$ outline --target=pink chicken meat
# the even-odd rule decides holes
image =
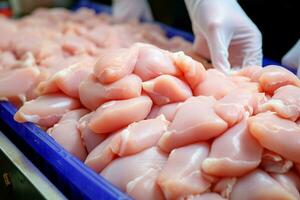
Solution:
[[[274,112],[281,117],[295,121],[300,117],[300,88],[292,85],[288,85],[280,87],[276,90],[275,90],[274,94],[270,100],[259,107],[260,108],[260,112],[264,112],[269,110]]]
[[[231,80],[222,73],[215,69],[210,69],[206,71],[206,72],[204,80],[198,84],[196,88],[194,90],[194,94],[197,96],[201,95],[208,96],[212,96],[218,99],[222,98],[238,86]]]
[[[138,75],[144,81],[146,81],[157,77],[161,75],[171,75],[176,76],[180,75],[180,71],[179,70],[174,64],[171,58],[168,54],[168,52],[158,48],[152,45],[146,44],[136,44],[131,48],[139,50],[138,51],[138,58],[136,64],[134,68],[134,73]]]
[[[178,109],[175,115],[174,119],[170,125],[167,132],[163,134],[159,141],[159,147],[165,151],[168,152],[175,148],[190,144],[196,142],[207,140],[217,136],[221,134],[226,130],[228,126],[226,122],[217,115],[214,111],[213,107],[216,102],[216,100],[212,97],[198,96],[200,97],[193,97],[185,101]]]
[[[211,175],[218,176],[227,176],[231,177],[240,176],[255,169],[260,164],[262,153],[262,148],[256,139],[249,133],[247,121],[248,117],[249,116],[245,115],[242,121],[226,131],[225,133],[217,138],[213,141],[209,156],[203,161],[202,166],[203,171]]]
[[[80,63],[80,62],[72,65],[56,73],[49,79],[39,84],[37,88],[40,94],[44,94],[62,91],[62,92],[71,97],[78,98],[79,98],[79,85],[88,75],[92,73],[92,68],[86,63],[84,62]]]
[[[252,81],[258,82],[261,86],[263,91],[269,94],[273,94],[274,91],[279,88],[286,85],[293,85],[299,87],[300,87],[300,81],[297,77],[296,75],[284,68],[272,65],[270,65],[252,74],[252,78],[251,76]]]
[[[152,147],[141,152],[133,155],[116,159],[109,164],[101,173],[102,176],[123,191],[133,192],[133,190],[137,190],[136,186],[137,187],[142,187],[141,185],[148,181],[149,185],[143,188],[145,190],[135,191],[143,194],[135,194],[145,199],[152,199],[153,196],[156,199],[164,199],[163,195],[157,185],[156,181],[152,181],[157,178],[159,172],[162,168],[168,157],[156,147]],[[122,172],[126,169],[126,173]]]
[[[201,165],[204,159],[208,156],[209,150],[209,145],[206,143],[196,143],[172,150],[170,154],[167,161],[159,175],[157,181],[161,188],[164,194],[167,199],[177,199],[189,195],[194,195],[202,193],[208,189],[212,184],[202,176]]]
[[[91,112],[81,117],[79,121],[78,122],[78,126],[77,126],[79,130],[84,144],[89,154],[89,152],[90,152],[98,145],[103,141],[105,140],[106,136],[104,135],[100,135],[93,132],[88,126],[88,124],[94,113],[95,112]]]
[[[103,104],[95,111],[95,113],[91,119],[89,125],[88,125],[91,130],[97,133],[102,134],[110,133],[128,125],[134,122],[145,119],[149,113],[151,109],[152,103],[151,99],[147,96],[144,95],[142,96],[126,100],[111,101]]]
[[[250,118],[248,122],[249,124],[249,130],[252,136],[258,140],[261,145],[265,148],[277,153],[290,160],[295,162],[300,163],[300,159],[299,155],[300,149],[299,142],[300,144],[300,128],[295,122],[285,119],[278,117],[275,113],[269,112],[261,113],[257,115]]]
[[[114,82],[110,84],[101,84],[95,76],[92,73],[88,78],[81,82],[79,89],[79,93],[80,99],[83,105],[88,108],[92,110],[96,110],[100,105],[108,101],[113,100],[120,100],[133,98],[141,95],[142,85],[141,79],[137,76],[133,74],[124,77],[119,80]]]
[[[159,105],[164,105],[170,103],[179,102],[184,101],[190,97],[193,96],[192,92],[188,85],[183,81],[173,76],[169,75],[161,75],[154,79],[142,83],[143,90],[152,98],[154,104]]]
[[[232,200],[260,200],[264,199],[285,200],[296,200],[297,198],[283,187],[267,173],[262,171],[258,169],[238,179],[236,184],[234,186],[231,194],[229,199]]]
[[[54,94],[41,96],[33,100],[24,103],[24,105],[15,113],[14,119],[19,122],[33,122],[43,127],[50,127],[57,123],[64,113],[77,108],[81,106],[80,102],[76,99],[66,96],[60,93],[56,93]]]
[[[5,99],[9,97],[16,97],[25,98],[25,94],[31,87],[35,82],[37,80],[40,73],[39,69],[35,67],[26,67],[28,68],[24,68],[14,69],[14,70],[3,73],[0,74],[0,99]],[[16,84],[16,80],[18,80],[18,84]]]
[[[151,147],[156,145],[159,139],[162,135],[167,129],[169,123],[162,114],[156,118],[152,119],[142,120],[138,122],[130,124],[127,128],[124,129],[112,139],[111,144],[111,148],[113,152],[119,156],[123,156],[130,155],[137,153],[143,150]]]
[[[95,75],[101,83],[106,84],[111,83],[118,80],[127,75],[131,74],[134,69],[135,65],[137,61],[138,52],[136,48],[127,49],[123,48],[119,48],[121,49],[109,49],[101,51],[100,56],[99,54],[99,59],[94,68],[94,71]]]
[[[77,127],[79,118],[84,115],[89,111],[85,109],[77,109],[79,110],[74,110],[64,114],[60,121],[51,128],[48,132],[51,137],[52,137],[69,152],[74,155],[82,161],[84,161],[87,155],[87,152],[85,147],[82,141],[79,130]]]

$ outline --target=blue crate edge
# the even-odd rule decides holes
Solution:
[[[19,123],[12,119],[17,109],[9,102],[0,101],[0,117],[23,141],[37,152],[44,160],[41,161],[52,167],[60,178],[64,180],[68,184],[66,187],[74,188],[74,194],[78,193],[78,197],[83,197],[83,199],[99,199],[100,196],[103,199],[131,199],[127,195],[121,192],[110,183],[83,164],[82,162],[73,156],[62,147],[55,142],[49,135],[32,123]]]

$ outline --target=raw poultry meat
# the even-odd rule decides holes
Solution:
[[[17,60],[15,56],[12,52],[8,51],[3,51],[5,52],[1,52],[0,57],[0,72],[2,73],[9,70],[13,69],[17,63]]]
[[[161,106],[153,106],[151,111],[147,117],[147,119],[155,118],[156,117],[160,115],[164,115],[165,118],[170,122],[172,122],[179,107],[182,103],[172,103]]]
[[[85,163],[97,172],[99,172],[117,156],[125,156],[135,154],[140,152],[148,148],[155,146],[159,138],[162,134],[166,130],[169,123],[163,116],[159,116],[158,118],[145,120],[134,123],[125,128],[115,132],[109,136],[101,143],[91,151],[85,161]]]
[[[157,117],[158,116],[160,115],[158,113],[161,107],[162,106],[153,105],[150,112],[146,118],[147,119],[152,119]]]
[[[77,157],[82,161],[84,161],[87,155],[87,151],[81,139],[80,133],[78,128],[77,127],[78,122],[79,118],[88,112],[88,110],[84,109],[77,109],[79,110],[74,110],[63,115],[59,122],[53,126],[50,130],[47,131],[50,136],[54,138],[57,143],[64,147],[69,152]]]
[[[124,129],[112,139],[111,144],[111,148],[113,152],[119,156],[123,156],[130,155],[137,153],[143,150],[151,147],[156,145],[158,141],[161,136],[167,129],[169,123],[162,114],[154,119],[149,119],[130,124],[127,128]]]
[[[66,34],[61,38],[61,42],[60,40],[62,50],[66,52],[71,55],[77,55],[87,53],[85,54],[96,55],[98,54],[100,50],[97,48],[95,44],[84,38],[76,35],[74,34]]]
[[[142,85],[143,90],[152,98],[154,104],[159,105],[164,105],[169,103],[180,102],[185,100],[192,96],[193,96],[192,92],[188,85],[183,81],[173,76],[169,75],[161,75],[151,80],[143,82]]]
[[[253,74],[257,73],[258,71],[262,70],[262,67],[260,66],[247,66],[249,67],[242,68],[242,69],[235,72],[233,74],[234,76],[238,75],[236,76],[243,76],[248,78],[252,78]]]
[[[183,74],[187,82],[190,86],[193,90],[194,89],[205,79],[205,75],[206,75],[205,69],[201,63],[194,60],[190,57],[184,54],[184,52],[179,52],[171,54],[172,59],[175,64]]]
[[[146,171],[146,173],[139,177],[128,183],[126,187],[126,193],[135,199],[152,200],[163,200],[165,199],[159,187],[156,182],[158,174],[159,174],[159,170],[151,169],[150,169]]]
[[[185,199],[190,200],[226,200],[226,199],[221,197],[218,193],[204,193],[204,194],[192,196],[189,196]]]
[[[247,78],[248,79],[240,79],[240,77],[236,76],[232,76],[231,75],[230,80],[237,85],[238,89],[244,89],[255,93],[259,93],[263,91],[262,90],[260,84],[257,82],[251,82],[251,79]],[[245,78],[247,77],[242,77]]]
[[[220,99],[237,87],[237,85],[231,80],[229,78],[219,71],[215,69],[210,69],[206,71],[204,80],[197,85],[194,90],[194,94],[197,96],[201,95],[208,96],[212,96],[216,98],[216,99]]]
[[[40,73],[39,69],[36,67],[28,67],[24,68],[14,69],[13,70],[5,72],[0,74],[0,99],[5,99],[11,97],[19,97],[25,101],[26,99],[25,94],[31,87],[34,83],[38,77]],[[15,81],[18,80],[18,82]]]
[[[290,171],[293,166],[293,162],[284,158],[278,154],[275,153],[271,151],[265,149],[262,156],[261,167],[263,169],[267,172],[280,173],[285,173],[289,171]]]
[[[295,162],[300,163],[300,159],[299,155],[300,149],[300,128],[295,122],[285,119],[278,117],[275,113],[269,112],[265,112],[252,117],[248,120],[249,126],[249,130],[252,136],[258,140],[261,145],[265,148],[277,153],[290,160]]]
[[[98,145],[107,138],[106,137],[105,135],[100,135],[93,132],[88,126],[88,124],[94,113],[95,112],[91,112],[81,117],[78,122],[78,126],[77,126],[80,132],[82,140],[86,148],[88,153],[89,153]]]
[[[229,127],[230,127],[239,122],[242,118],[244,113],[247,112],[251,115],[257,112],[258,108],[258,107],[262,102],[266,101],[265,96],[263,93],[258,93],[250,91],[244,88],[236,88],[229,93],[221,99],[218,102],[214,107],[215,112],[224,120],[228,123]]]
[[[237,180],[237,178],[235,177],[225,177],[218,180],[218,182],[213,185],[212,190],[214,192],[218,193],[223,197],[227,199],[228,199],[232,191],[233,187]]]
[[[147,96],[144,95],[126,100],[120,100],[110,101],[103,104],[96,110],[88,125],[91,130],[97,133],[102,134],[106,134],[117,130],[134,122],[142,120],[146,118],[149,113],[151,109],[152,103],[151,99]]]
[[[191,43],[179,37],[167,38],[165,33],[158,25],[134,21],[119,23],[107,14],[98,14],[86,8],[73,12],[60,8],[53,9],[40,9],[20,19],[11,19],[0,17],[0,99],[9,101],[19,108],[14,117],[19,122],[33,122],[45,130],[64,148],[106,179],[133,198],[139,200],[187,199],[224,200],[300,199],[299,191],[300,187],[300,141],[300,81],[295,75],[278,66],[249,66],[226,75],[212,68],[211,64],[196,53]]]
[[[80,109],[77,109],[70,111],[66,113],[61,117],[60,122],[64,121],[71,120],[79,121],[81,118],[82,117],[88,113],[89,111],[87,109],[83,108],[78,108]]]
[[[59,71],[51,76],[48,80],[41,82],[37,87],[38,92],[42,95],[44,94],[53,93],[61,91],[67,95],[71,97],[78,98],[79,96],[79,85],[86,77],[92,73],[93,67],[92,69],[93,63],[79,62]]]
[[[202,164],[202,170],[208,174],[216,176],[226,176],[233,177],[240,176],[255,169],[260,163],[263,149],[253,136],[249,133],[247,121],[248,117],[246,113],[242,121],[226,131],[226,132],[214,140],[212,143],[211,149],[208,158],[205,159]]]
[[[27,28],[22,29],[22,34],[16,34],[13,38],[11,42],[11,48],[15,50],[13,52],[19,57],[20,57],[27,52],[32,52],[35,58],[39,61],[47,57],[55,54],[60,51],[60,47],[59,44],[54,42],[56,40],[60,37],[60,33],[56,32],[56,31],[43,28],[37,28],[33,29]]]
[[[59,121],[63,114],[69,111],[80,107],[81,106],[80,102],[76,99],[67,96],[60,93],[53,94],[41,96],[33,100],[25,102],[23,106],[18,110],[14,117],[15,120],[19,122],[32,122],[37,124],[43,127],[51,127]]]
[[[136,187],[142,187],[141,184],[145,184],[145,182],[150,182],[149,186],[143,188],[146,190],[136,191],[143,193],[138,195],[142,197],[142,194],[146,194],[151,197],[155,197],[158,199],[164,199],[164,198],[160,190],[156,185],[157,184],[155,181],[151,181],[152,178],[157,179],[158,173],[162,168],[167,159],[167,155],[162,152],[156,147],[152,147],[141,152],[133,155],[116,159],[109,164],[100,174],[123,191],[132,192],[134,189],[137,190]],[[126,173],[123,171],[126,170]]]
[[[154,78],[160,75],[166,74],[171,75],[178,76],[180,73],[179,69],[175,66],[171,58],[168,54],[168,52],[162,50],[154,46],[150,45],[141,44],[137,44],[132,47],[132,49],[136,49],[138,53],[137,61],[136,61],[134,69],[134,73],[138,75],[144,81],[146,81]]]
[[[41,67],[39,69],[39,75],[31,86],[26,92],[25,94],[26,98],[27,101],[35,99],[39,96],[40,96],[40,94],[37,89],[37,88],[40,83],[41,82],[45,81],[49,78],[50,74],[48,69]]]
[[[18,30],[17,26],[15,24],[12,20],[9,20],[4,17],[1,14],[0,19],[0,31],[1,29],[0,36],[1,40],[0,41],[0,51],[8,49],[10,46],[10,44]]]
[[[274,179],[268,174],[258,169],[238,179],[235,185],[234,185],[229,199],[232,200],[260,200],[264,199],[281,200],[296,200],[297,198],[283,187]]]
[[[158,115],[163,114],[168,121],[172,122],[179,107],[180,107],[181,103],[170,103],[172,104],[167,104],[163,106],[161,106],[157,114]]]
[[[125,76],[131,74],[134,69],[137,59],[138,53],[137,48],[132,48],[128,49],[124,48],[120,48],[118,49],[112,49],[102,50],[100,54],[99,53],[98,61],[95,66],[94,69],[94,73],[100,82],[101,83],[106,84],[114,82],[124,77]]]
[[[98,173],[102,171],[116,156],[115,152],[114,154],[110,146],[111,142],[115,135],[119,134],[120,131],[117,131],[109,136],[97,146],[90,152],[89,153],[85,161],[85,164]]]
[[[296,75],[284,68],[272,65],[270,65],[252,74],[252,78],[251,76],[252,81],[258,82],[261,86],[263,91],[272,95],[274,91],[279,88],[286,85],[293,85],[299,87],[300,87],[300,81],[297,77]]]
[[[128,99],[140,96],[142,91],[142,83],[141,79],[137,76],[133,74],[124,77],[119,80],[114,82],[110,84],[101,84],[95,76],[92,74],[81,82],[79,86],[79,96],[81,101],[83,105],[91,110],[95,110],[102,104],[108,101],[113,100],[119,100]]]
[[[210,187],[211,183],[202,176],[201,166],[203,161],[208,156],[209,150],[209,144],[205,143],[196,143],[179,148],[175,149],[170,153],[167,161],[159,175],[157,181],[161,188],[164,194],[167,199],[177,199],[189,195],[194,195],[202,193],[206,191]]]
[[[281,87],[276,90],[275,90],[274,94],[270,100],[259,107],[260,111],[261,112],[268,111],[268,110],[276,112],[280,117],[286,118],[295,121],[300,117],[300,88],[292,85],[287,85]]]
[[[200,96],[198,97],[193,97],[185,101],[178,109],[175,115],[174,119],[170,125],[167,132],[163,134],[159,141],[158,146],[166,152],[170,152],[172,149],[190,144],[196,142],[208,140],[221,134],[226,130],[228,126],[226,122],[215,113],[213,107],[217,101],[212,97]],[[201,115],[197,114],[201,112]]]
[[[299,188],[300,190],[300,180],[299,178],[294,172],[290,171],[291,172],[283,173],[271,174],[272,178],[273,178],[285,189],[293,195],[296,199],[300,199]]]

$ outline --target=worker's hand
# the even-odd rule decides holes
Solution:
[[[113,13],[113,17],[119,22],[125,22],[131,20],[140,20],[140,19],[149,21],[153,19],[151,10],[147,1],[148,0],[113,0],[113,10],[112,8]]]
[[[243,67],[249,65],[262,65],[262,37],[260,32],[254,23],[249,18],[239,5],[236,0],[185,0],[186,5],[193,25],[193,29],[195,36],[194,49],[201,55],[212,60],[214,67],[228,74],[230,71],[230,67]]]
[[[297,43],[288,51],[282,59],[282,64],[284,65],[298,69],[297,74],[297,75],[300,79],[300,38]]]

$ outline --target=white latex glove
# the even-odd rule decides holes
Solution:
[[[153,19],[151,10],[147,0],[113,0],[112,12],[115,19],[119,22],[125,22],[131,20],[137,20],[141,19],[149,21]]]
[[[235,0],[185,0],[186,5],[192,22],[194,34],[195,34],[194,49],[201,55],[212,60],[213,65],[218,69],[229,75],[230,67],[243,67],[249,65],[262,65],[262,37],[260,32],[254,23],[250,19]]]
[[[282,59],[282,64],[284,65],[298,69],[297,71],[297,75],[300,79],[300,38],[297,43],[286,53]]]

